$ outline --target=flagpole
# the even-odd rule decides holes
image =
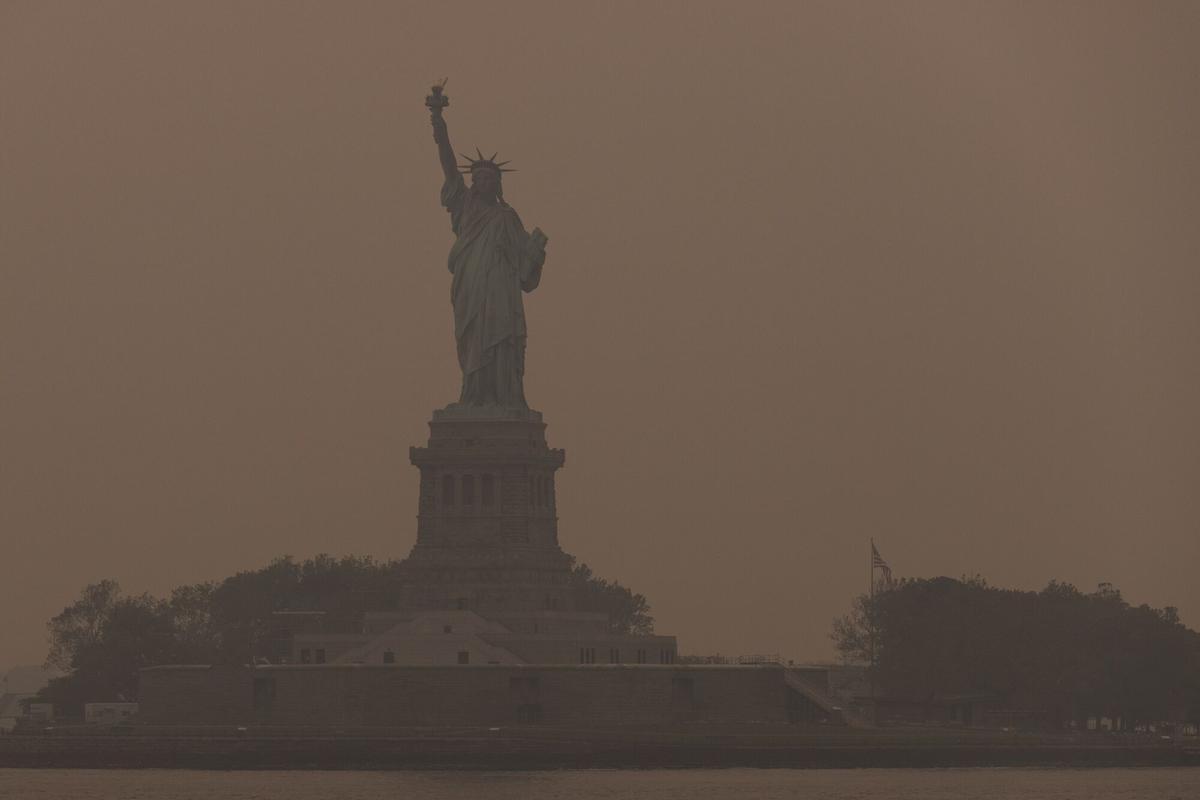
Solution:
[[[870,661],[869,665],[870,691],[872,699],[872,711],[874,716],[875,678],[875,601],[874,571],[875,567],[875,548],[872,536],[870,540],[870,548],[869,559],[870,563],[869,576],[869,614],[868,618],[869,630],[869,651]]]

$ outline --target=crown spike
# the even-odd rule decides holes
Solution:
[[[476,150],[477,150],[478,159],[479,161],[483,161],[485,160],[481,152],[477,146]]]

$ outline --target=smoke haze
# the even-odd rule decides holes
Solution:
[[[353,553],[402,558],[414,542],[417,477],[406,448],[425,441],[429,416],[459,392],[445,257],[452,241],[424,96],[433,80],[449,75],[447,119],[454,147],[512,159],[505,198],[551,238],[542,286],[525,301],[530,327],[525,393],[568,460],[557,481],[562,546],[598,572],[648,595],[661,632],[678,635],[681,653],[780,652],[793,659],[830,658],[829,623],[866,587],[870,536],[899,576],[982,574],[995,584],[1036,590],[1055,577],[1087,589],[1111,580],[1131,602],[1178,606],[1185,624],[1200,626],[1200,401],[1198,291],[1200,5],[1183,3],[445,3],[9,2],[0,7],[0,586],[0,665],[42,660],[45,622],[90,582],[111,576],[129,592],[157,592],[259,566],[278,554]]]

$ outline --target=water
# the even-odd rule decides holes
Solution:
[[[895,770],[891,769],[828,770],[600,770],[528,772],[379,772],[127,770],[48,770],[0,769],[0,797],[4,800],[296,800],[477,800],[606,800],[610,798],[652,798],[656,800],[703,800],[707,798],[737,798],[741,800],[962,800],[1197,800],[1200,796],[1200,769],[1178,768],[1103,769],[992,769]]]

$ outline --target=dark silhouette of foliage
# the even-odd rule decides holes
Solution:
[[[48,663],[69,670],[67,674],[53,679],[39,694],[39,700],[54,702],[63,714],[81,716],[84,702],[132,700],[136,695],[138,669],[155,664],[188,661],[191,654],[178,637],[170,603],[145,594],[123,598],[116,582],[105,581],[85,588],[79,599],[50,621],[51,647]]]
[[[1121,720],[1124,728],[1148,721],[1175,720],[1200,715],[1200,635],[1182,625],[1176,609],[1129,605],[1111,585],[1103,583],[1095,593],[1084,594],[1070,584],[1052,582],[1040,592],[1006,590],[988,586],[980,577],[958,580],[946,577],[903,581],[892,590],[856,598],[850,614],[834,621],[832,639],[845,661],[868,662],[873,637],[878,685],[888,694],[914,699],[961,694],[991,695],[1011,706],[1045,710],[1053,724],[1102,716]]]
[[[850,614],[834,619],[831,636],[843,663],[868,664],[872,661],[872,642],[871,633],[875,626],[872,617],[875,606],[868,595],[859,595],[853,599]]]
[[[100,641],[103,628],[112,611],[120,591],[116,581],[104,580],[99,583],[89,585],[82,590],[80,597],[48,622],[51,645],[45,665],[65,671],[72,669],[75,654]]]
[[[339,559],[323,554],[299,563],[288,556],[276,559],[264,568],[238,573],[213,586],[208,607],[213,633],[213,660],[226,663],[247,663],[253,658],[259,642],[268,635],[272,614],[277,611],[324,611],[331,626],[351,626],[367,611],[387,608],[387,599],[395,589],[395,574],[399,561],[378,562],[368,556],[345,556]]]
[[[616,582],[612,582],[596,577],[587,564],[572,564],[571,579],[580,603],[579,611],[599,612],[608,614],[610,628],[613,632],[646,635],[653,633],[653,618],[650,614],[650,605],[644,596],[629,589]]]
[[[53,702],[61,714],[81,716],[83,703],[136,698],[138,669],[149,665],[179,663],[250,663],[262,650],[262,642],[272,635],[274,611],[321,611],[328,629],[356,630],[364,612],[389,609],[397,590],[398,561],[378,562],[366,556],[333,557],[323,554],[299,563],[286,555],[259,569],[241,572],[221,581],[177,587],[165,601],[146,594],[125,598],[116,582],[107,580],[84,587],[79,598],[48,622],[50,647],[46,663],[66,672],[41,691],[38,701]],[[607,613],[613,631],[651,634],[654,625],[646,598],[616,583],[597,578],[585,564],[573,565],[571,577],[583,610]]]

